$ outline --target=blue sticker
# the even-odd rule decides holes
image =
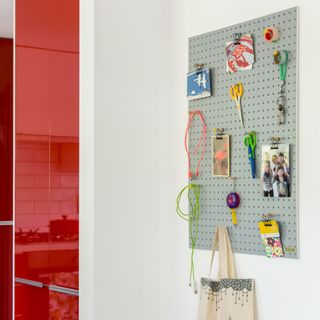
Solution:
[[[211,96],[211,82],[209,68],[205,68],[207,69],[202,69],[194,71],[190,73],[188,73],[187,78],[187,96],[188,100],[193,100]]]

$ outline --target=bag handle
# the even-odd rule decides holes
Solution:
[[[235,265],[234,258],[232,250],[229,236],[227,227],[221,226],[217,226],[216,228],[212,246],[212,253],[210,266],[208,278],[209,279],[211,274],[213,265],[214,257],[219,245],[219,271],[218,275],[219,279],[226,278],[236,278]]]

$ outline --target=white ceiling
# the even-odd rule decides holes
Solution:
[[[14,0],[0,0],[0,37],[12,38],[13,36],[13,4]]]

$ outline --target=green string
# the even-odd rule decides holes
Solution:
[[[200,208],[200,185],[194,184],[189,184],[182,189],[179,193],[176,200],[176,211],[179,216],[183,219],[189,222],[189,233],[191,242],[190,273],[189,277],[190,281],[195,280],[195,270],[194,255],[196,244],[198,237],[199,224]],[[188,189],[188,193],[189,211],[188,213],[183,212],[181,208],[180,209],[180,204],[181,198],[186,189]]]
[[[284,63],[279,65],[280,76],[280,80],[284,81],[286,77],[287,68],[288,56],[288,52],[284,50],[285,54],[285,61]],[[281,57],[281,61],[283,58],[284,57]]]

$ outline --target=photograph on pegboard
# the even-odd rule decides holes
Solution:
[[[229,177],[230,175],[230,136],[228,135],[222,135],[220,136],[213,136],[212,139],[212,176],[215,177]]]
[[[252,35],[248,34],[240,37],[240,38],[230,42],[227,42],[226,47],[226,58],[227,56],[226,66],[227,72],[231,73],[235,73],[239,71],[247,70],[251,70],[255,61],[255,56],[254,51],[253,40]]]
[[[187,78],[187,98],[189,101],[197,99],[199,99],[211,96],[211,83],[209,67],[204,69],[201,69],[188,73]]]
[[[263,193],[265,197],[290,197],[290,169],[289,148],[289,144],[279,144],[276,149],[269,145],[262,145],[262,156],[261,177],[262,183]]]

